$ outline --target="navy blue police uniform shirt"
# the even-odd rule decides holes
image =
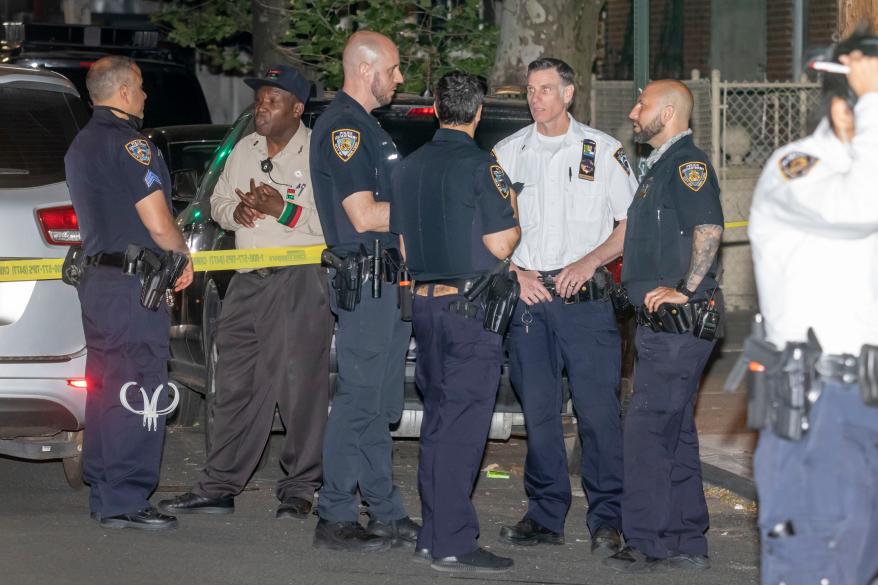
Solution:
[[[376,201],[391,202],[391,172],[401,157],[391,137],[380,125],[375,117],[370,114],[356,101],[343,91],[339,91],[329,106],[318,118],[313,128],[310,155],[311,172],[317,210],[327,245],[336,249],[356,251],[361,243],[370,251],[375,239],[380,240],[383,247],[398,248],[398,237],[388,232],[356,232],[341,203],[353,193],[364,191],[372,192]]]
[[[720,200],[720,190],[717,176],[705,153],[696,147],[691,135],[684,137],[672,145],[643,177],[627,214],[622,281],[633,304],[642,306],[646,293],[659,286],[674,287],[688,273],[691,263],[693,231],[695,226],[708,224],[724,226],[724,218]],[[692,300],[706,299],[708,291],[716,287],[717,262],[716,257],[710,270],[696,290]]]
[[[408,268],[416,281],[465,278],[473,277],[496,266],[498,259],[489,252],[482,241],[482,235],[499,232],[517,226],[510,199],[511,181],[491,155],[478,147],[472,138],[462,131],[440,128],[431,140],[406,158],[395,172],[393,178],[393,201],[391,205],[391,231],[404,235]]]
[[[162,190],[171,210],[170,189],[171,181],[168,169],[158,149],[136,129],[133,121],[120,118],[106,107],[96,107],[91,119],[75,137],[65,156],[65,171],[71,199],[76,212],[85,253],[90,256],[103,252],[124,252],[129,244],[135,244],[159,251],[159,246],[154,241],[138,215],[135,204],[154,191]]]

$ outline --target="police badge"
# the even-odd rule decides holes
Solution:
[[[348,162],[357,151],[360,144],[360,135],[359,131],[351,129],[340,129],[332,132],[332,146],[337,156],[344,162]]]
[[[626,174],[631,175],[631,170],[629,162],[627,156],[623,147],[618,148],[613,156],[617,161],[626,173]]]
[[[499,164],[492,164],[489,168],[492,180],[499,194],[505,199],[509,197],[510,187],[506,179],[506,175],[502,168]]]
[[[678,168],[680,177],[685,186],[696,192],[701,189],[707,180],[708,173],[706,164],[702,162],[693,161],[681,164]]]
[[[799,178],[805,176],[818,161],[816,157],[800,152],[790,152],[779,160],[780,169],[783,175],[787,180]]]
[[[151,150],[148,142],[144,139],[136,139],[129,142],[125,145],[126,150],[130,156],[143,165],[148,166],[151,161]]]

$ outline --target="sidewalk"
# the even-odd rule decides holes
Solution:
[[[731,312],[726,315],[726,336],[717,349],[705,373],[696,410],[696,425],[699,431],[700,449],[705,481],[727,489],[744,498],[755,500],[756,494],[753,478],[752,458],[755,450],[758,433],[746,427],[746,391],[743,386],[733,393],[723,392],[723,383],[740,355],[744,340],[749,333],[754,312]]]

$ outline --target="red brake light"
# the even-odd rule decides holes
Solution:
[[[36,210],[43,236],[50,245],[73,245],[81,242],[77,218],[73,206],[68,205],[48,208]]]
[[[89,68],[93,67],[94,61],[80,61],[78,64],[80,68]]]
[[[83,378],[77,378],[75,379],[67,379],[66,381],[68,386],[79,389],[87,389],[88,385],[87,380]]]
[[[435,115],[435,111],[434,107],[430,106],[431,107],[416,107],[410,108],[407,114],[410,117],[429,116],[431,117]]]

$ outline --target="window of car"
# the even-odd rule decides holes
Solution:
[[[254,131],[252,106],[240,115],[220,145],[216,150],[214,158],[210,161],[209,166],[199,186],[195,201],[202,201],[209,200],[218,181],[229,155],[239,140]]]
[[[64,181],[64,156],[72,140],[87,118],[85,107],[77,97],[69,93],[36,88],[31,84],[0,84],[0,188],[27,188]]]
[[[180,170],[189,169],[198,171],[199,174],[204,171],[209,163],[212,156],[217,149],[217,143],[212,141],[206,142],[194,142],[188,143],[184,142],[170,143],[168,146],[170,160],[173,164],[173,170]]]

